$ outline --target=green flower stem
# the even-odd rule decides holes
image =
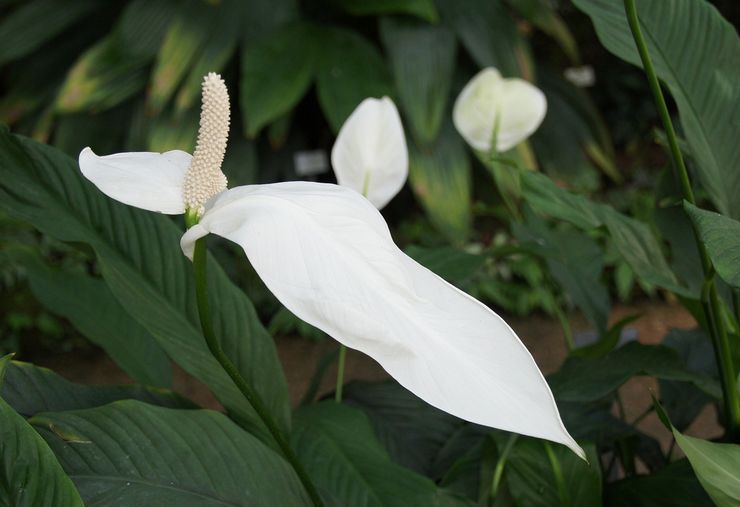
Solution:
[[[347,347],[341,344],[340,345],[339,354],[338,358],[337,375],[335,394],[335,401],[338,403],[342,403],[344,377],[345,363]]]
[[[570,503],[567,487],[563,474],[561,465],[559,460],[552,449],[552,445],[547,441],[542,441],[551,466],[556,483],[562,507],[569,507]]]
[[[695,234],[706,281],[705,288],[702,294],[702,304],[709,323],[709,328],[719,369],[723,393],[724,407],[727,435],[733,441],[740,439],[740,404],[735,383],[735,374],[730,351],[728,334],[722,317],[721,302],[715,285],[713,266],[704,246],[695,229]],[[649,55],[647,46],[640,27],[635,0],[624,0],[626,15],[662,122],[665,129],[674,166],[685,200],[692,204],[696,202],[686,166],[683,159],[672,123],[653,64]]]
[[[518,439],[519,434],[511,433],[497,462],[494,471],[492,481],[490,496],[491,501],[495,500],[500,488],[500,484],[508,457],[515,444]]]
[[[209,349],[212,354],[227,373],[234,383],[256,412],[280,448],[286,460],[291,464],[312,501],[314,507],[323,507],[323,503],[315,487],[309,478],[287,440],[278,428],[258,394],[239,372],[235,365],[224,352],[214,331],[209,306],[207,284],[207,252],[205,238],[200,238],[195,245],[193,263],[195,279],[197,305],[202,331]],[[187,226],[193,225],[191,216],[186,215]]]

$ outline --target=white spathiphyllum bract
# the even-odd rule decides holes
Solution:
[[[339,184],[352,189],[364,195],[376,208],[381,209],[401,190],[408,176],[408,152],[400,116],[394,103],[390,98],[384,97],[380,99],[368,98],[362,101],[347,119],[341,128],[331,153],[331,161]]]
[[[224,181],[220,176],[221,140],[218,149],[203,145],[215,137],[201,133],[194,159],[182,152],[119,154],[99,157],[87,148],[80,155],[81,172],[105,193],[119,201],[153,211],[176,214],[204,206],[199,221],[186,232],[180,243],[185,254],[192,259],[195,242],[211,232],[239,244],[268,288],[294,314],[331,335],[341,343],[372,356],[403,386],[435,407],[471,422],[564,443],[581,457],[585,454],[563,426],[551,391],[529,352],[509,326],[489,308],[441,279],[398,249],[379,211],[356,191],[336,185],[306,182],[294,182],[245,186],[221,191],[205,203],[188,201],[187,182],[201,178],[188,172],[197,170],[215,179],[202,181],[206,194],[214,192]],[[196,164],[200,149],[215,163],[205,170]],[[201,118],[201,127],[213,124],[210,118]],[[205,78],[203,94],[207,96],[210,78]]]
[[[453,123],[460,134],[474,149],[490,153],[494,138],[496,142],[495,150],[499,152],[507,151],[526,139],[537,130],[545,117],[547,106],[545,95],[536,87],[523,79],[515,78],[503,78],[497,69],[490,67],[482,70],[472,78],[457,97],[453,110]]]

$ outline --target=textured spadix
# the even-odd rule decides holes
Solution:
[[[300,318],[320,328],[345,345],[370,355],[407,389],[434,406],[469,421],[563,443],[583,457],[583,451],[565,430],[550,390],[533,359],[511,328],[494,312],[414,261],[397,248],[380,213],[356,192],[334,185],[300,182],[240,187],[226,191],[210,202],[200,222],[187,231],[181,242],[184,253],[191,258],[195,241],[211,232],[240,244],[265,285],[288,308]]]
[[[496,139],[496,150],[501,153],[512,148],[535,132],[544,119],[547,108],[546,98],[538,88],[526,81],[516,78],[503,78],[496,68],[486,68],[473,77],[457,98],[453,110],[453,121],[456,128],[462,136],[473,148],[486,152],[491,150],[494,134]]]
[[[402,188],[408,175],[408,152],[401,120],[395,104],[387,96],[380,99],[369,98],[362,101],[344,123],[332,150],[331,161],[339,184],[351,188],[367,197],[378,209],[382,209]]]

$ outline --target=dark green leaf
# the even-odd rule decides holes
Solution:
[[[533,24],[539,29],[546,33],[555,39],[573,64],[577,64],[580,60],[580,56],[578,46],[574,37],[564,20],[556,13],[556,5],[546,0],[508,0],[508,3],[522,16]]]
[[[390,73],[382,57],[374,46],[355,32],[338,29],[325,29],[323,35],[324,37],[317,78],[317,94],[323,111],[333,131],[338,132],[344,122],[354,109],[364,98],[389,96],[393,95],[393,86]]]
[[[346,405],[328,401],[301,408],[296,414],[294,423],[293,442],[297,453],[329,506],[404,507],[426,507],[433,504],[437,491],[432,481],[393,463],[374,435],[372,427],[362,412]]]
[[[485,257],[481,255],[469,253],[453,247],[448,247],[426,248],[416,245],[410,245],[403,251],[408,255],[418,262],[449,282],[460,286],[473,277],[483,265],[485,261]]]
[[[263,127],[292,110],[305,94],[313,81],[319,56],[320,34],[317,27],[307,23],[293,23],[275,31],[243,52],[242,59],[240,93],[242,113],[246,123],[247,135],[252,138],[257,135]]]
[[[729,284],[740,289],[740,222],[713,212],[702,210],[685,201],[684,208],[689,215],[701,239],[705,246],[717,273]]]
[[[432,23],[437,21],[438,16],[434,0],[334,0],[334,3],[347,12],[356,16],[375,15],[398,14],[408,14],[417,16]]]
[[[127,207],[107,198],[82,177],[75,161],[52,148],[0,131],[0,209],[15,217],[29,222],[46,234],[61,240],[86,243],[96,251],[104,279],[114,295],[129,314],[147,329],[171,358],[191,374],[208,385],[216,396],[231,413],[263,435],[261,422],[228,376],[209,352],[200,331],[190,264],[182,254],[179,245],[181,231],[168,217]],[[283,429],[288,427],[288,398],[286,385],[272,339],[261,325],[249,300],[227,277],[215,262],[209,264],[209,292],[215,331],[226,353],[262,397],[273,417]]]
[[[171,391],[137,385],[107,386],[90,386],[72,383],[50,370],[27,363],[13,361],[7,368],[6,381],[0,391],[3,397],[17,412],[26,417],[30,417],[40,412],[73,410],[97,407],[117,400],[134,399],[155,405],[173,408],[197,408],[193,403]]]
[[[380,23],[380,36],[388,55],[400,102],[400,106],[408,120],[412,134],[419,144],[426,145],[434,142],[440,130],[446,112],[455,62],[456,43],[453,33],[442,26],[434,26],[408,19],[394,18],[383,18]]]
[[[436,144],[427,149],[411,145],[409,156],[409,180],[416,196],[421,202],[431,222],[450,240],[457,243],[463,243],[468,237],[472,220],[471,205],[471,167],[467,151],[462,140],[450,124],[446,123]]]
[[[676,102],[685,135],[698,166],[702,183],[720,210],[734,219],[740,217],[740,144],[736,142],[735,130],[730,126],[737,125],[740,109],[740,41],[734,27],[724,19],[710,2],[691,0],[642,0],[636,3],[641,26],[657,75],[668,87]],[[609,0],[575,0],[575,4],[590,16],[602,43],[615,55],[635,65],[640,65],[640,59],[621,2]]]
[[[0,505],[24,507],[83,507],[83,502],[73,483],[64,473],[51,450],[33,428],[2,399],[0,399],[0,478]],[[0,380],[9,363],[10,356],[0,357]]]
[[[203,410],[179,410],[157,407],[136,401],[128,400],[86,410],[39,414],[30,420],[58,457],[65,470],[75,483],[88,506],[178,505],[182,507],[209,506],[306,506],[309,502],[294,471],[282,458],[220,413]]]
[[[135,0],[128,3],[118,21],[113,35],[116,40],[116,46],[130,56],[150,59],[154,58],[160,48],[163,39],[179,5],[170,0]]]

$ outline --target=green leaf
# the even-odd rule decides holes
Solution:
[[[564,481],[567,487],[568,505],[574,507],[598,507],[602,505],[601,494],[602,485],[599,457],[594,446],[590,444],[583,445],[591,464],[587,463],[565,447],[548,444],[540,440],[528,438],[519,438],[509,456],[505,471],[505,476],[512,495],[518,505],[532,507],[550,507],[562,504],[553,472],[544,445],[552,445],[552,449],[560,465]]]
[[[408,255],[421,264],[449,282],[459,286],[463,285],[475,275],[485,262],[485,257],[481,255],[469,253],[453,247],[448,247],[426,248],[416,245],[410,245],[403,251]]]
[[[111,291],[127,312],[150,332],[170,357],[188,372],[205,383],[231,414],[263,436],[267,434],[258,418],[231,380],[210,353],[201,334],[196,308],[191,266],[180,250],[179,243],[182,232],[168,217],[131,208],[108,199],[82,176],[74,160],[54,149],[0,130],[0,209],[12,216],[29,222],[44,233],[61,240],[86,243],[96,252],[103,277]],[[209,292],[215,331],[226,353],[261,396],[273,417],[284,430],[289,420],[287,388],[272,340],[261,325],[250,301],[227,277],[214,260],[209,263]]]
[[[684,208],[690,217],[698,234],[705,246],[716,271],[727,283],[736,288],[740,288],[740,222],[713,212],[702,210],[685,201]]]
[[[335,0],[332,2],[345,11],[355,16],[398,14],[407,14],[414,15],[431,23],[438,21],[438,16],[434,0]]]
[[[170,0],[135,0],[128,3],[117,22],[113,35],[116,41],[117,46],[130,55],[150,60],[156,56],[168,29],[178,9],[178,5]]]
[[[673,434],[679,447],[684,451],[700,482],[706,491],[718,507],[735,507],[740,504],[740,454],[740,445],[715,443],[681,434],[677,429],[673,428]]]
[[[692,382],[705,391],[720,396],[718,383],[706,375],[689,370],[684,362],[676,352],[664,345],[644,345],[637,342],[631,342],[600,358],[569,358],[558,372],[548,377],[548,381],[557,399],[563,401],[586,402],[600,399],[610,394],[634,375],[649,375],[664,379]]]
[[[364,98],[389,96],[393,95],[393,86],[390,73],[381,55],[373,45],[355,32],[341,29],[325,29],[323,35],[322,50],[319,62],[317,81],[317,93],[321,107],[333,131],[338,132],[344,122],[354,109]]]
[[[264,126],[276,120],[293,109],[305,94],[313,81],[319,56],[320,40],[320,32],[318,28],[308,23],[301,22],[287,25],[275,31],[243,52],[241,67],[240,99],[248,137],[255,137]]]
[[[66,476],[51,450],[33,428],[0,397],[0,478],[0,505],[36,507],[84,507],[83,502],[71,480]],[[0,381],[10,361],[10,355],[0,358]]]
[[[266,36],[278,27],[284,24],[299,18],[298,0],[239,0],[241,17],[240,28],[242,41],[242,51],[246,50],[255,42]]]
[[[346,405],[328,401],[301,408],[295,415],[293,438],[294,448],[329,506],[406,507],[425,507],[433,505],[436,494],[436,487],[432,481],[393,463],[374,435],[372,427],[363,413]]]
[[[44,265],[40,259],[24,262],[31,289],[38,300],[50,311],[69,320],[76,329],[98,346],[102,347],[121,368],[135,380],[144,384],[166,387],[171,385],[172,373],[169,358],[148,331],[129,316],[102,280],[96,279],[79,272],[54,270]]]
[[[700,485],[687,460],[683,459],[669,464],[660,470],[650,475],[641,475],[606,484],[605,498],[607,507],[663,507],[669,505],[673,507],[711,507],[713,504]]]
[[[574,37],[564,20],[557,14],[555,5],[546,0],[508,0],[508,2],[519,14],[545,33],[554,38],[573,64],[580,63],[580,56],[578,46]]]
[[[294,471],[282,458],[220,413],[203,410],[180,410],[158,407],[127,399],[94,409],[40,414],[30,420],[58,457],[65,470],[75,483],[87,505],[124,506],[140,505],[217,506],[306,506],[309,502]]]
[[[163,152],[176,149],[192,153],[195,149],[199,123],[199,107],[195,106],[186,111],[177,111],[173,109],[169,109],[156,117],[148,121],[147,138],[148,150],[156,152]]]
[[[658,241],[646,224],[618,212],[609,206],[593,202],[582,196],[570,192],[555,185],[547,176],[531,171],[523,171],[521,175],[522,189],[525,201],[538,213],[548,215],[556,219],[568,221],[577,227],[587,230],[604,226],[608,231],[619,254],[630,266],[643,281],[671,290],[680,295],[690,295],[688,289],[679,285],[675,276],[668,266]]]
[[[100,4],[94,0],[76,0],[61,2],[57,0],[36,0],[23,3],[20,7],[5,16],[0,26],[0,65],[25,57],[90,13]]]
[[[639,19],[657,75],[668,86],[677,105],[685,135],[698,166],[701,182],[720,211],[733,218],[740,217],[740,145],[736,141],[735,130],[728,126],[735,125],[740,113],[740,40],[734,27],[724,19],[710,2],[693,0],[641,0],[637,5]],[[635,65],[641,64],[627,21],[622,3],[610,0],[575,0],[575,4],[591,17],[601,42],[615,55]]]
[[[516,23],[501,0],[437,0],[443,23],[451,27],[480,68],[494,66],[506,77],[525,76],[531,79],[533,74],[532,64],[527,43],[518,32]]]
[[[168,390],[137,385],[105,386],[90,386],[72,383],[48,369],[23,362],[13,361],[7,367],[6,380],[0,392],[3,398],[19,413],[25,417],[30,417],[40,412],[73,410],[96,407],[115,401],[125,399],[134,399],[151,404],[173,408],[196,408],[195,404],[175,393]]]
[[[472,221],[471,205],[472,181],[470,161],[464,143],[450,123],[446,122],[437,143],[427,149],[411,145],[409,156],[409,181],[416,196],[420,201],[432,223],[450,240],[457,243],[465,242],[469,234]]]
[[[434,26],[408,19],[394,18],[382,18],[380,24],[380,36],[390,61],[393,76],[400,101],[400,107],[404,111],[414,137],[420,145],[426,145],[434,142],[442,126],[442,122],[445,117],[455,63],[456,44],[454,34],[443,26]]]

